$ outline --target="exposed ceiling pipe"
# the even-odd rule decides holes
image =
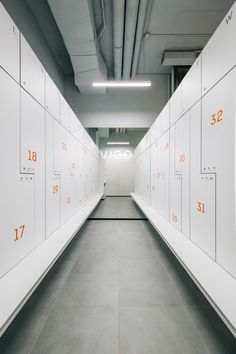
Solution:
[[[137,20],[139,4],[139,0],[126,0],[126,5],[125,26],[125,34],[124,47],[123,68],[123,79],[127,80],[130,79],[131,69],[132,60],[133,54],[134,44],[136,29]]]
[[[131,77],[134,78],[135,78],[137,70],[138,62],[140,53],[141,43],[143,36],[144,26],[147,10],[147,5],[151,3],[151,1],[147,0],[140,0],[137,29],[136,34],[136,35],[134,51],[132,66],[132,70]]]
[[[124,25],[125,1],[126,0],[113,0],[113,30],[114,52],[114,75],[116,80],[120,80],[121,79],[122,67],[123,45]]]

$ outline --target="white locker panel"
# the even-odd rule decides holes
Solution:
[[[30,46],[21,34],[21,83],[22,87],[26,90],[44,107],[45,105],[45,71],[42,65],[36,55],[33,51]]]
[[[215,224],[216,220],[215,215],[215,208],[216,203],[215,190],[216,187],[215,174],[202,174],[201,171],[201,104],[199,101],[191,110],[191,184],[191,240],[195,243],[212,258],[215,259]]]
[[[166,132],[169,128],[170,124],[170,106],[169,101],[164,108],[161,113],[161,135]]]
[[[148,205],[150,205],[150,199],[151,185],[150,187],[151,179],[150,173],[151,153],[151,148],[149,148],[144,151],[144,158],[145,172],[144,189],[144,194],[145,200]]]
[[[155,210],[158,211],[159,199],[159,188],[158,181],[160,177],[160,168],[158,168],[160,164],[159,151],[158,146],[158,142],[155,142],[151,147],[151,192],[150,203],[151,207]]]
[[[202,94],[204,94],[212,87],[230,70],[235,66],[236,50],[235,36],[236,30],[236,2],[234,4],[225,17],[207,44],[202,52]]]
[[[182,112],[183,114],[193,106],[201,97],[201,54],[200,54],[184,78],[182,82]]]
[[[4,167],[1,172],[0,177],[1,194],[0,205],[1,216],[3,221],[1,224],[2,230],[1,229],[0,248],[1,252],[0,261],[0,276],[2,276],[22,259],[36,246],[37,242],[35,238],[34,225],[35,210],[34,195],[34,176],[20,174],[20,158],[19,154],[20,140],[20,89],[17,83],[0,68],[0,105],[1,109],[0,130],[0,149],[3,159],[2,164]]]
[[[83,149],[82,145],[78,142],[76,142],[77,146],[76,153],[76,162],[77,160],[76,169],[76,182],[75,199],[76,209],[78,210],[82,207],[84,206],[84,170],[83,157],[83,153],[82,149]]]
[[[182,113],[182,109],[181,88],[182,84],[180,84],[175,91],[169,101],[170,103],[170,125],[172,125],[181,117]]]
[[[172,175],[170,178],[170,223],[174,225],[175,227],[181,231],[182,227],[182,221],[181,223],[182,218],[181,209],[181,184],[182,184],[180,175]]]
[[[60,97],[60,117],[61,123],[66,129],[70,131],[71,127],[71,114],[70,112],[71,110],[67,102],[61,94]]]
[[[46,234],[47,238],[49,236],[58,229],[61,223],[61,204],[61,176],[50,176],[48,173],[46,184]]]
[[[73,216],[74,212],[74,208],[75,200],[74,202],[75,188],[75,178],[71,176],[63,175],[61,177],[61,222],[62,224],[66,222],[69,218]]]
[[[181,212],[182,218],[182,232],[185,236],[189,237],[189,232],[190,210],[189,212],[190,204],[190,110],[176,123],[175,142],[175,173],[181,175],[182,187],[182,195],[181,202],[182,214]]]
[[[181,213],[182,209],[181,210],[182,186],[181,175],[176,175],[175,172],[175,143],[176,127],[175,125],[170,128],[170,213],[169,217],[170,221],[175,227],[181,231],[182,227],[182,220],[181,222],[182,217]]]
[[[54,118],[48,113],[46,113],[46,174],[46,237],[53,233],[60,225],[61,217],[61,183],[60,176],[53,175],[54,171],[54,144],[53,140],[54,132]]]
[[[161,137],[160,142],[160,149],[161,153],[160,160],[160,169],[159,190],[159,194],[160,198],[159,203],[159,212],[168,222],[169,220],[169,178],[170,156],[170,148],[169,135],[169,131],[168,131]]]
[[[21,125],[20,129],[21,135],[20,143],[21,147],[21,173],[35,173],[35,207],[37,211],[35,215],[35,235],[37,242],[41,242],[44,238],[45,232],[45,111],[28,93],[21,89]]]
[[[54,127],[53,140],[54,146],[54,150],[53,154],[54,158],[54,174],[60,174],[65,170],[67,166],[68,156],[68,151],[69,147],[68,142],[68,134],[64,127],[54,119],[53,121]]]
[[[28,93],[21,89],[21,173],[34,173],[39,171],[43,168],[45,159],[45,111]]]
[[[233,275],[236,276],[236,261],[235,252],[236,248],[235,225],[235,103],[236,81],[236,68],[235,68],[203,97],[202,104],[202,164],[203,172],[211,172],[216,173],[217,188],[216,193],[217,200],[216,209],[217,214],[216,217],[217,243],[216,248],[217,252],[216,257],[217,262]]]
[[[161,122],[160,117],[159,115],[153,124],[151,130],[151,144],[153,144],[161,135]]]
[[[20,34],[18,29],[9,15],[1,3],[0,4],[0,54],[0,66],[6,71],[19,83],[20,58]]]
[[[45,106],[47,111],[55,118],[59,121],[60,121],[60,97],[61,95],[58,89],[53,81],[47,73],[46,72],[46,77],[45,96]]]

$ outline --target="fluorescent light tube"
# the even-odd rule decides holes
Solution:
[[[107,145],[128,145],[131,143],[129,142],[107,142]]]
[[[105,81],[93,82],[93,87],[118,87],[122,88],[129,87],[150,87],[151,85],[151,81],[117,81],[119,80],[115,81],[115,80],[113,81]]]

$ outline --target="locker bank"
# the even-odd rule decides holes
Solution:
[[[1,0],[0,5],[0,182],[0,354],[157,354],[198,353],[227,354],[236,353],[236,198],[236,143],[236,3],[230,0]]]

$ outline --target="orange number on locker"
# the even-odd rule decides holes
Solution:
[[[181,154],[183,155],[179,155],[179,162],[184,162],[185,160],[185,154]]]
[[[173,214],[172,217],[172,221],[175,223],[177,223],[177,216]]]
[[[58,193],[59,189],[59,186],[58,185],[54,185],[53,188],[53,194],[54,194]]]
[[[15,229],[15,237],[14,241],[16,241],[23,237],[24,232],[25,228],[25,225],[21,225],[20,227]]]
[[[28,151],[28,161],[31,161],[36,162],[37,160],[37,152],[29,150]]]
[[[71,198],[69,197],[68,196],[66,202],[67,200],[67,204],[70,204],[71,202]]]
[[[197,205],[197,209],[199,212],[204,214],[205,212],[205,204],[201,202],[198,202]]]
[[[218,112],[211,115],[211,124],[212,126],[216,124],[217,123],[221,122],[223,120],[222,116],[223,114],[223,110],[219,110]]]
[[[62,148],[65,152],[67,149],[67,145],[64,143],[62,143]]]
[[[165,150],[167,150],[169,148],[169,144],[167,142],[165,145]]]

